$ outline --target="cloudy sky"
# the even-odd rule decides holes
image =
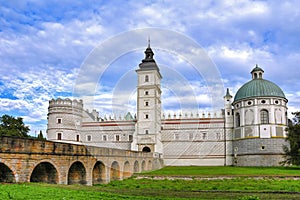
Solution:
[[[250,72],[256,63],[265,70],[264,77],[280,86],[288,98],[289,113],[300,109],[300,67],[300,1],[211,1],[207,0],[201,1],[102,1],[94,0],[71,1],[49,0],[45,1],[35,0],[0,0],[0,115],[6,114],[23,117],[25,124],[30,126],[32,135],[38,130],[46,131],[48,102],[51,98],[82,98],[86,103],[86,109],[97,109],[101,114],[135,112],[136,75],[135,71],[144,56],[143,52],[147,45],[149,36],[156,61],[160,67],[163,78],[161,86],[163,91],[163,109],[166,113],[217,109],[227,87],[234,96],[240,86],[251,79]]]

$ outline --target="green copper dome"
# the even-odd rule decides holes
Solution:
[[[253,79],[242,86],[237,92],[235,96],[234,101],[236,101],[247,98],[252,97],[277,97],[286,98],[283,92],[280,87],[277,86],[277,85],[270,81],[263,79]]]
[[[256,65],[254,69],[251,72],[252,76],[252,80],[243,85],[237,92],[235,96],[234,101],[236,101],[247,98],[256,97],[279,97],[284,98],[286,99],[285,95],[281,89],[281,88],[277,86],[277,85],[270,81],[263,79],[263,74],[264,72],[262,68],[258,67],[258,65]]]

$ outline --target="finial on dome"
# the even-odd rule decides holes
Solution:
[[[150,48],[150,36],[148,36],[148,48]]]

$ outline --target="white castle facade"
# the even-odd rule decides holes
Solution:
[[[264,71],[257,66],[252,71],[252,80],[246,83],[239,89],[234,98],[230,94],[228,88],[224,97],[224,108],[218,113],[197,113],[166,115],[161,111],[161,89],[160,84],[162,77],[158,66],[153,58],[154,54],[149,45],[145,52],[145,56],[136,72],[138,77],[137,90],[137,115],[133,116],[129,113],[124,116],[111,116],[101,118],[96,110],[90,112],[84,109],[83,100],[55,99],[49,101],[47,139],[54,141],[76,143],[81,143],[88,145],[137,151],[153,152],[155,156],[163,158],[165,165],[199,165],[220,166],[225,165],[248,166],[277,166],[282,159],[283,153],[282,146],[286,145],[287,109],[287,100],[282,90],[275,84],[262,78]]]

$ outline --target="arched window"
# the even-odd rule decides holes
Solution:
[[[236,123],[236,127],[240,127],[240,114],[238,113],[236,113],[236,117],[235,121]]]
[[[264,109],[260,111],[261,124],[268,124],[269,122],[269,115],[267,110]]]
[[[57,140],[62,140],[62,133],[57,133]]]
[[[147,74],[145,77],[145,82],[149,82],[149,76]]]

